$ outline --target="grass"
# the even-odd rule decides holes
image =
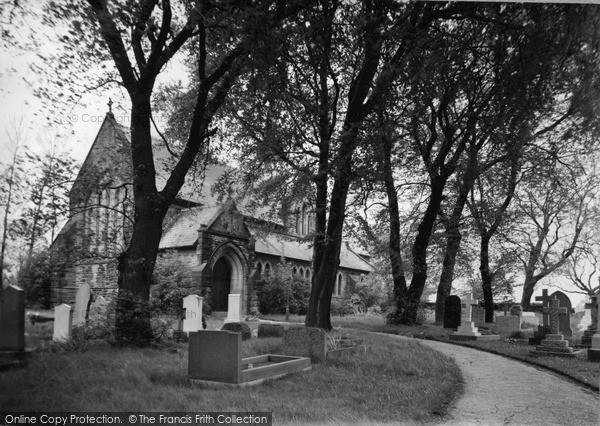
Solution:
[[[9,390],[0,392],[0,406],[5,410],[48,411],[231,411],[272,411],[275,424],[316,422],[320,423],[425,422],[438,422],[442,420],[450,402],[461,392],[461,375],[451,358],[444,357],[414,341],[401,340],[390,337],[355,331],[350,333],[365,340],[367,351],[339,357],[321,364],[314,364],[312,371],[294,374],[250,389],[230,390],[202,390],[187,382],[187,344],[169,344],[159,349],[123,349],[102,345],[92,345],[73,352],[39,351],[34,353],[28,368],[0,373],[0,389]],[[281,338],[251,339],[243,343],[244,356],[277,352],[281,344]]]
[[[438,340],[470,347],[505,356],[548,369],[575,380],[594,390],[598,390],[598,378],[600,374],[600,363],[588,362],[585,352],[576,358],[569,358],[553,356],[534,357],[530,355],[530,351],[534,350],[535,346],[529,345],[527,339],[510,339],[506,337],[496,341],[471,341],[457,342],[449,340],[449,331],[439,326],[431,325],[407,326],[393,326],[382,324],[374,326],[368,322],[355,321],[354,327],[360,329],[402,335],[410,335],[418,338]]]

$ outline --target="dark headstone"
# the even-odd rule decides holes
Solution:
[[[190,379],[211,381],[229,383],[241,383],[242,360],[241,353],[241,334],[224,331],[200,331],[189,333],[189,341],[188,372]]]
[[[456,329],[460,326],[461,322],[461,298],[455,295],[452,295],[447,298],[445,302],[444,317],[444,328]]]
[[[303,357],[310,357],[313,362],[323,362],[326,358],[326,332],[322,329],[317,328],[295,327],[284,331],[283,338],[283,344],[282,349],[284,354],[289,355]]]
[[[17,352],[23,352],[25,347],[25,319],[24,292],[21,288],[14,286],[9,286],[2,291],[2,298],[0,302],[0,351]]]
[[[551,299],[557,298],[559,302],[559,307],[566,308],[568,314],[564,315],[560,315],[559,320],[559,332],[565,336],[572,337],[573,333],[571,327],[570,319],[570,315],[572,312],[572,304],[568,296],[564,293],[560,291],[557,291],[550,295]]]
[[[257,333],[258,338],[275,337],[283,337],[284,328],[282,325],[276,324],[259,324],[258,329],[258,335]]]

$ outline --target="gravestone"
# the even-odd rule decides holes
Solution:
[[[550,327],[550,331],[541,342],[540,346],[536,346],[536,350],[530,352],[531,355],[538,356],[545,355],[574,357],[581,351],[575,352],[572,347],[567,346],[569,343],[559,331],[560,317],[568,314],[568,309],[565,307],[559,307],[559,299],[552,299],[550,302],[550,306],[543,308],[543,312],[549,316]]]
[[[73,326],[85,325],[87,319],[90,301],[92,293],[90,286],[86,282],[85,284],[80,285],[77,291],[75,299],[75,305],[73,313]]]
[[[225,323],[232,322],[241,322],[241,294],[229,294],[228,299],[228,310],[227,317],[224,321]]]
[[[535,299],[537,301],[541,301],[542,303],[542,307],[545,308],[550,306],[550,301],[552,298],[548,296],[548,291],[547,289],[543,289],[542,294],[542,296],[536,296]],[[549,326],[549,318],[547,314],[543,314],[543,320],[542,325],[545,326]]]
[[[538,325],[538,330],[534,332],[533,337],[529,339],[529,345],[540,345],[542,340],[544,339],[549,332],[549,319],[548,315],[544,313],[542,316],[542,325]],[[535,299],[537,301],[542,301],[542,308],[547,308],[550,306],[550,302],[551,298],[549,297],[547,288],[542,290],[542,296],[536,296]]]
[[[24,352],[25,346],[25,319],[24,292],[21,288],[12,285],[3,289],[0,304],[0,352],[16,353],[20,353]]]
[[[482,307],[476,305],[472,307],[472,320],[475,324],[477,326],[481,326],[485,325],[485,309]]]
[[[564,293],[560,291],[557,291],[550,295],[550,298],[559,300],[559,306],[567,309],[567,315],[561,315],[559,321],[559,326],[560,334],[563,334],[565,336],[572,337],[573,333],[571,327],[571,322],[570,317],[572,310],[572,304],[568,296]]]
[[[521,317],[523,313],[523,309],[521,305],[520,304],[516,304],[511,306],[509,314],[514,316]]]
[[[598,296],[592,296],[589,303],[586,303],[584,307],[590,310],[591,318],[591,323],[584,332],[581,341],[582,346],[590,348],[592,345],[592,337],[596,334],[597,330],[598,318]]]
[[[501,315],[495,317],[496,331],[501,335],[509,335],[512,333],[520,330],[520,320],[518,316],[510,315],[507,316]]]
[[[445,302],[444,317],[444,328],[456,329],[460,326],[461,316],[461,298],[455,295],[452,295],[447,298]]]
[[[458,328],[450,338],[454,340],[474,340],[482,334],[478,332],[478,329],[471,320],[472,318],[472,306],[477,304],[478,302],[475,298],[474,300],[471,293],[461,300],[461,324]]]
[[[71,338],[72,322],[73,317],[72,316],[72,307],[66,304],[62,304],[55,307],[54,310],[54,322],[53,341],[58,342],[63,342],[68,340]]]
[[[284,331],[283,336],[283,341],[282,350],[284,354],[302,357],[310,357],[313,362],[323,362],[326,358],[326,333],[323,329],[307,327],[295,327]]]
[[[197,295],[189,295],[183,298],[183,305],[184,313],[183,318],[182,331],[186,333],[199,331],[203,329],[202,322],[202,316],[203,298]]]
[[[276,337],[282,337],[284,332],[284,326],[277,324],[259,324],[257,331],[257,338]]]
[[[241,349],[241,334],[224,331],[201,331],[190,333],[189,338],[188,369],[188,374],[191,379],[212,381],[226,383],[241,383],[242,362]]]

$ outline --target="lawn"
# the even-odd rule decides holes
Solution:
[[[359,331],[349,332],[366,340],[367,351],[345,356],[314,365],[312,371],[296,374],[255,387],[236,390],[202,390],[187,381],[187,345],[171,342],[154,349],[122,349],[103,344],[85,346],[74,351],[53,350],[49,347],[33,354],[29,368],[0,373],[0,406],[4,410],[51,411],[180,411],[184,412],[229,411],[272,411],[275,424],[317,422],[322,423],[423,422],[442,422],[449,405],[461,392],[461,374],[452,360],[442,356],[414,341],[406,341]],[[243,344],[244,356],[278,351],[281,338],[251,339]],[[41,327],[34,332],[29,330],[30,337],[41,333]]]
[[[438,340],[450,343],[457,344],[502,355],[550,370],[575,380],[597,391],[600,374],[600,363],[587,362],[587,355],[585,351],[579,356],[575,358],[569,358],[553,356],[544,356],[536,357],[530,355],[530,351],[534,350],[535,346],[529,345],[527,339],[520,339],[502,338],[498,341],[477,341],[457,342],[448,340],[450,331],[438,326],[428,324],[416,326],[393,326],[385,325],[382,319],[380,324],[373,324],[373,319],[363,322],[357,320],[352,323],[353,328],[393,334],[406,335],[424,339]]]

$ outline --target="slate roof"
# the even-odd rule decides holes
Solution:
[[[177,214],[175,218],[171,220],[164,231],[160,242],[159,249],[165,249],[187,247],[193,246],[196,242],[198,238],[198,231],[201,225],[208,225],[221,210],[219,206],[210,206],[208,207],[196,207],[182,210]]]
[[[279,257],[283,256],[287,259],[293,259],[307,262],[311,262],[313,253],[312,242],[303,239],[276,233],[270,233],[265,235],[257,234],[256,241],[255,250],[257,254],[265,254]],[[340,267],[349,269],[353,269],[366,272],[371,272],[374,270],[372,266],[351,249],[345,241],[342,245],[340,256]]]

